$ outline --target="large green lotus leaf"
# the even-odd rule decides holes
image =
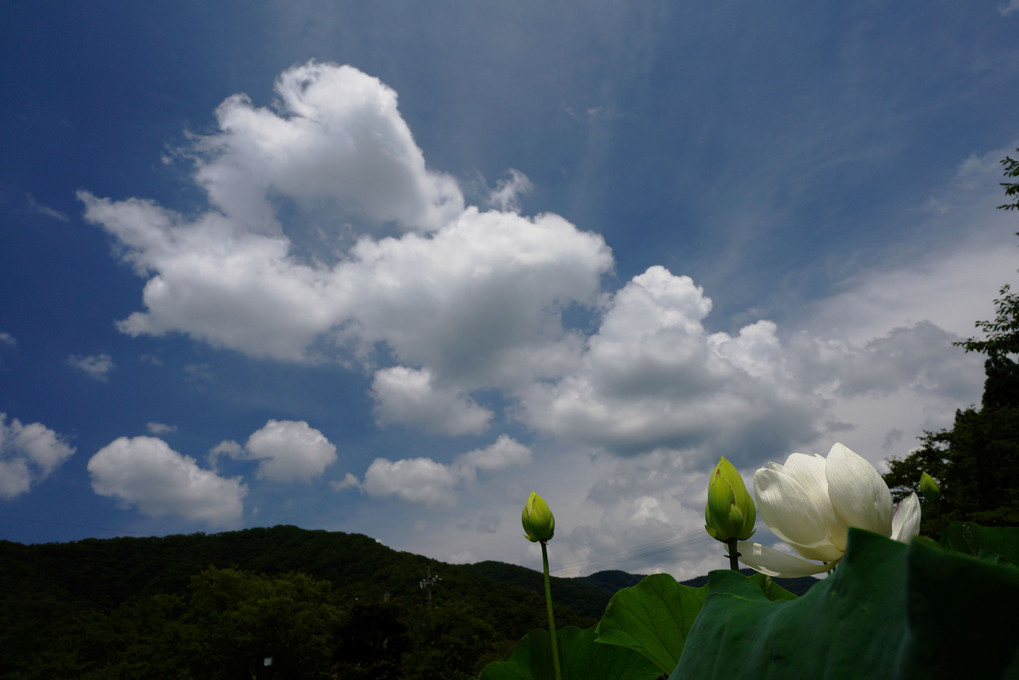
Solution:
[[[942,532],[940,544],[945,547],[966,554],[990,558],[996,556],[1014,565],[1019,565],[1019,527],[984,527],[968,522],[958,522],[950,525]]]
[[[1002,625],[1000,615],[1019,607],[1019,570],[914,541],[908,546],[859,529],[851,529],[846,554],[834,573],[795,601],[768,602],[759,588],[734,572],[712,572],[708,597],[687,640],[686,650],[671,678],[707,680],[738,677],[750,680],[795,678],[913,680],[936,678],[1019,678],[1019,648],[1012,627]]]
[[[760,588],[768,599],[774,601],[797,600],[799,596],[783,588],[773,581],[771,577],[764,574],[756,573],[749,576],[749,580]]]
[[[598,642],[625,647],[637,651],[655,664],[666,675],[676,667],[690,630],[707,596],[708,585],[696,588],[680,584],[669,574],[655,574],[645,578],[638,585],[618,591],[610,601],[601,620],[596,628]],[[797,599],[795,595],[775,584],[770,577],[756,573],[749,579],[771,600]]]
[[[675,679],[771,678],[775,680],[793,678],[823,678],[830,680],[865,678],[889,678],[898,658],[905,625],[905,559],[907,546],[864,531],[851,530],[847,552],[834,573],[796,600],[769,601],[759,587],[734,571],[718,571],[710,573],[709,596],[687,640],[686,650],[671,677]]]
[[[600,644],[596,642],[594,628],[582,629],[570,626],[557,631],[563,680],[654,680],[661,675],[661,671],[641,655],[623,647]],[[520,641],[507,661],[489,663],[480,673],[479,680],[552,680],[554,676],[548,630],[534,630]]]
[[[905,679],[948,678],[1019,678],[1019,638],[1011,622],[1019,606],[1019,568],[1007,563],[992,563],[970,555],[948,552],[914,541],[908,551],[908,626],[902,664],[897,677]],[[1008,552],[1008,545],[1019,537],[1019,528],[977,528],[990,540],[976,545],[978,552]]]
[[[620,590],[613,596],[596,628],[597,642],[633,649],[654,663],[662,673],[670,673],[676,666],[688,634],[707,596],[708,585],[696,588],[680,584],[669,574],[656,574],[644,578],[638,585]]]

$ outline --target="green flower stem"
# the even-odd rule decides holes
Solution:
[[[738,538],[730,538],[725,541],[728,549],[728,555],[730,562],[730,569],[738,572],[740,569],[738,559]]]
[[[542,551],[546,604],[549,626],[551,647],[555,676],[555,680],[561,680],[561,675],[556,635],[551,594],[549,568],[546,541],[540,541]]]
[[[940,511],[939,503],[937,501],[933,502],[928,502],[930,513],[932,516],[934,531],[933,529],[934,537],[939,540],[944,526]]]

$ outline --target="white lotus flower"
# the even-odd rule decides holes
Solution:
[[[849,527],[858,527],[905,542],[918,533],[920,521],[919,499],[913,493],[893,509],[890,491],[878,472],[869,462],[840,443],[836,443],[826,457],[792,453],[784,464],[770,463],[756,472],[753,484],[758,513],[767,526],[801,556],[797,557],[756,543],[739,542],[740,561],[758,571],[772,576],[795,577],[830,571],[843,556]]]

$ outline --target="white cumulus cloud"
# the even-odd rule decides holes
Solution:
[[[600,276],[612,267],[612,254],[599,235],[583,232],[559,216],[546,214],[532,219],[509,213],[479,212],[471,207],[454,222],[428,238],[410,233],[399,239],[362,240],[351,251],[352,259],[336,269],[336,286],[339,291],[357,291],[356,299],[351,295],[349,336],[363,346],[381,342],[389,346],[401,363],[428,367],[437,379],[452,381],[467,389],[520,384],[534,378],[559,375],[571,367],[582,339],[563,330],[560,312],[573,303],[594,304],[600,293]]]
[[[99,223],[119,238],[126,249],[124,256],[143,275],[154,274],[144,286],[143,297],[148,312],[136,312],[117,324],[121,331],[133,336],[183,332],[216,346],[235,349],[255,356],[302,361],[305,348],[338,320],[326,296],[325,273],[288,257],[289,241],[284,237],[251,233],[222,215],[211,212],[192,224],[150,202],[136,199],[115,202],[80,193],[88,220]]]
[[[311,481],[322,474],[325,468],[337,460],[336,448],[321,432],[303,421],[275,420],[271,418],[265,426],[250,435],[245,445],[232,441],[224,441],[209,451],[210,462],[214,467],[220,454],[239,460],[252,460],[259,461],[257,472],[259,478],[275,482]]]
[[[461,456],[458,461],[458,466],[472,474],[475,470],[493,471],[500,470],[510,467],[526,465],[531,459],[531,449],[513,439],[508,434],[502,434],[495,443],[485,448],[473,450]]]
[[[721,452],[736,459],[750,455],[778,454],[789,442],[809,437],[817,409],[796,389],[786,367],[774,324],[762,321],[743,328],[735,338],[723,333],[709,334],[701,323],[711,310],[711,302],[689,277],[677,276],[656,265],[632,280],[614,296],[597,333],[591,336],[578,370],[556,382],[535,383],[523,396],[523,420],[537,430],[625,455],[635,455],[661,448],[684,450],[706,462]]]
[[[503,433],[491,446],[466,452],[449,465],[425,457],[410,458],[393,461],[383,458],[376,458],[368,467],[361,488],[369,495],[375,497],[395,496],[409,502],[437,506],[455,506],[457,487],[476,479],[477,471],[496,471],[516,466],[526,465],[531,459],[531,449]],[[334,486],[337,490],[354,486],[357,479],[349,473],[344,481]]]
[[[416,370],[400,366],[377,370],[372,385],[372,394],[376,402],[375,412],[378,423],[383,426],[394,423],[413,425],[428,430],[452,435],[479,434],[486,429],[493,413],[477,404],[474,400],[454,389],[443,389],[434,385],[431,373],[427,370]]]
[[[392,221],[411,229],[437,229],[463,209],[463,197],[453,178],[427,170],[423,155],[398,111],[396,93],[378,80],[352,67],[312,62],[286,70],[276,81],[277,109],[255,108],[246,95],[233,95],[215,111],[221,132],[202,141],[210,157],[200,164],[196,180],[205,188],[212,202],[230,217],[251,225],[272,225],[267,195],[274,193],[300,199],[331,199],[380,222]]]
[[[130,335],[160,335],[176,332],[254,356],[300,361],[322,358],[331,337],[367,360],[377,343],[386,344],[402,364],[429,367],[436,379],[460,381],[461,387],[496,386],[561,373],[575,355],[580,340],[563,329],[559,314],[570,304],[592,305],[600,293],[600,276],[612,267],[612,254],[599,235],[584,232],[555,214],[526,218],[507,210],[528,181],[518,172],[500,188],[502,212],[465,209],[459,189],[451,178],[429,171],[397,109],[395,93],[377,80],[350,67],[311,63],[284,72],[277,81],[278,111],[255,107],[243,96],[230,97],[216,112],[221,132],[198,141],[196,179],[216,209],[190,219],[141,198],[113,201],[79,191],[87,220],[100,225],[120,241],[122,255],[146,281],[143,293],[144,308],[118,323]],[[315,248],[310,258],[303,245],[310,231],[329,234],[335,250]],[[323,221],[330,210],[299,209],[327,199],[341,215],[360,214],[362,219]],[[411,231],[385,237],[389,222]]]
[[[434,505],[451,505],[455,503],[454,489],[460,480],[456,470],[428,458],[412,458],[393,461],[383,458],[376,458],[366,470],[363,487],[370,496],[395,496],[410,502]]]
[[[194,459],[174,451],[163,441],[157,438],[141,436],[133,438],[121,437],[99,450],[88,463],[93,489],[97,494],[115,498],[127,506],[136,506],[141,513],[152,516],[174,515],[216,526],[234,526],[240,522],[243,512],[242,500],[248,491],[238,478],[226,479],[199,467]]]
[[[75,452],[75,448],[66,443],[58,434],[40,423],[24,424],[14,417],[8,425],[6,413],[0,413],[0,498],[10,500],[28,492],[32,486],[44,480]]]
[[[326,467],[337,459],[336,448],[322,433],[304,421],[285,421],[269,420],[265,426],[251,435],[244,447],[249,457],[260,461],[257,473],[259,477],[278,482],[302,481],[307,482],[322,474]]]

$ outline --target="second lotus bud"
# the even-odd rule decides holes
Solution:
[[[930,502],[935,502],[940,499],[940,488],[936,481],[926,472],[922,472],[919,486],[921,493],[926,500]]]
[[[554,517],[547,503],[535,492],[531,492],[522,513],[522,523],[526,538],[533,542],[544,542],[550,540],[554,534],[555,522]]]
[[[736,468],[722,456],[711,474],[708,486],[708,498],[705,510],[705,530],[715,539],[724,542],[734,538],[738,540],[746,540],[752,536],[756,519],[756,512],[753,500]]]

